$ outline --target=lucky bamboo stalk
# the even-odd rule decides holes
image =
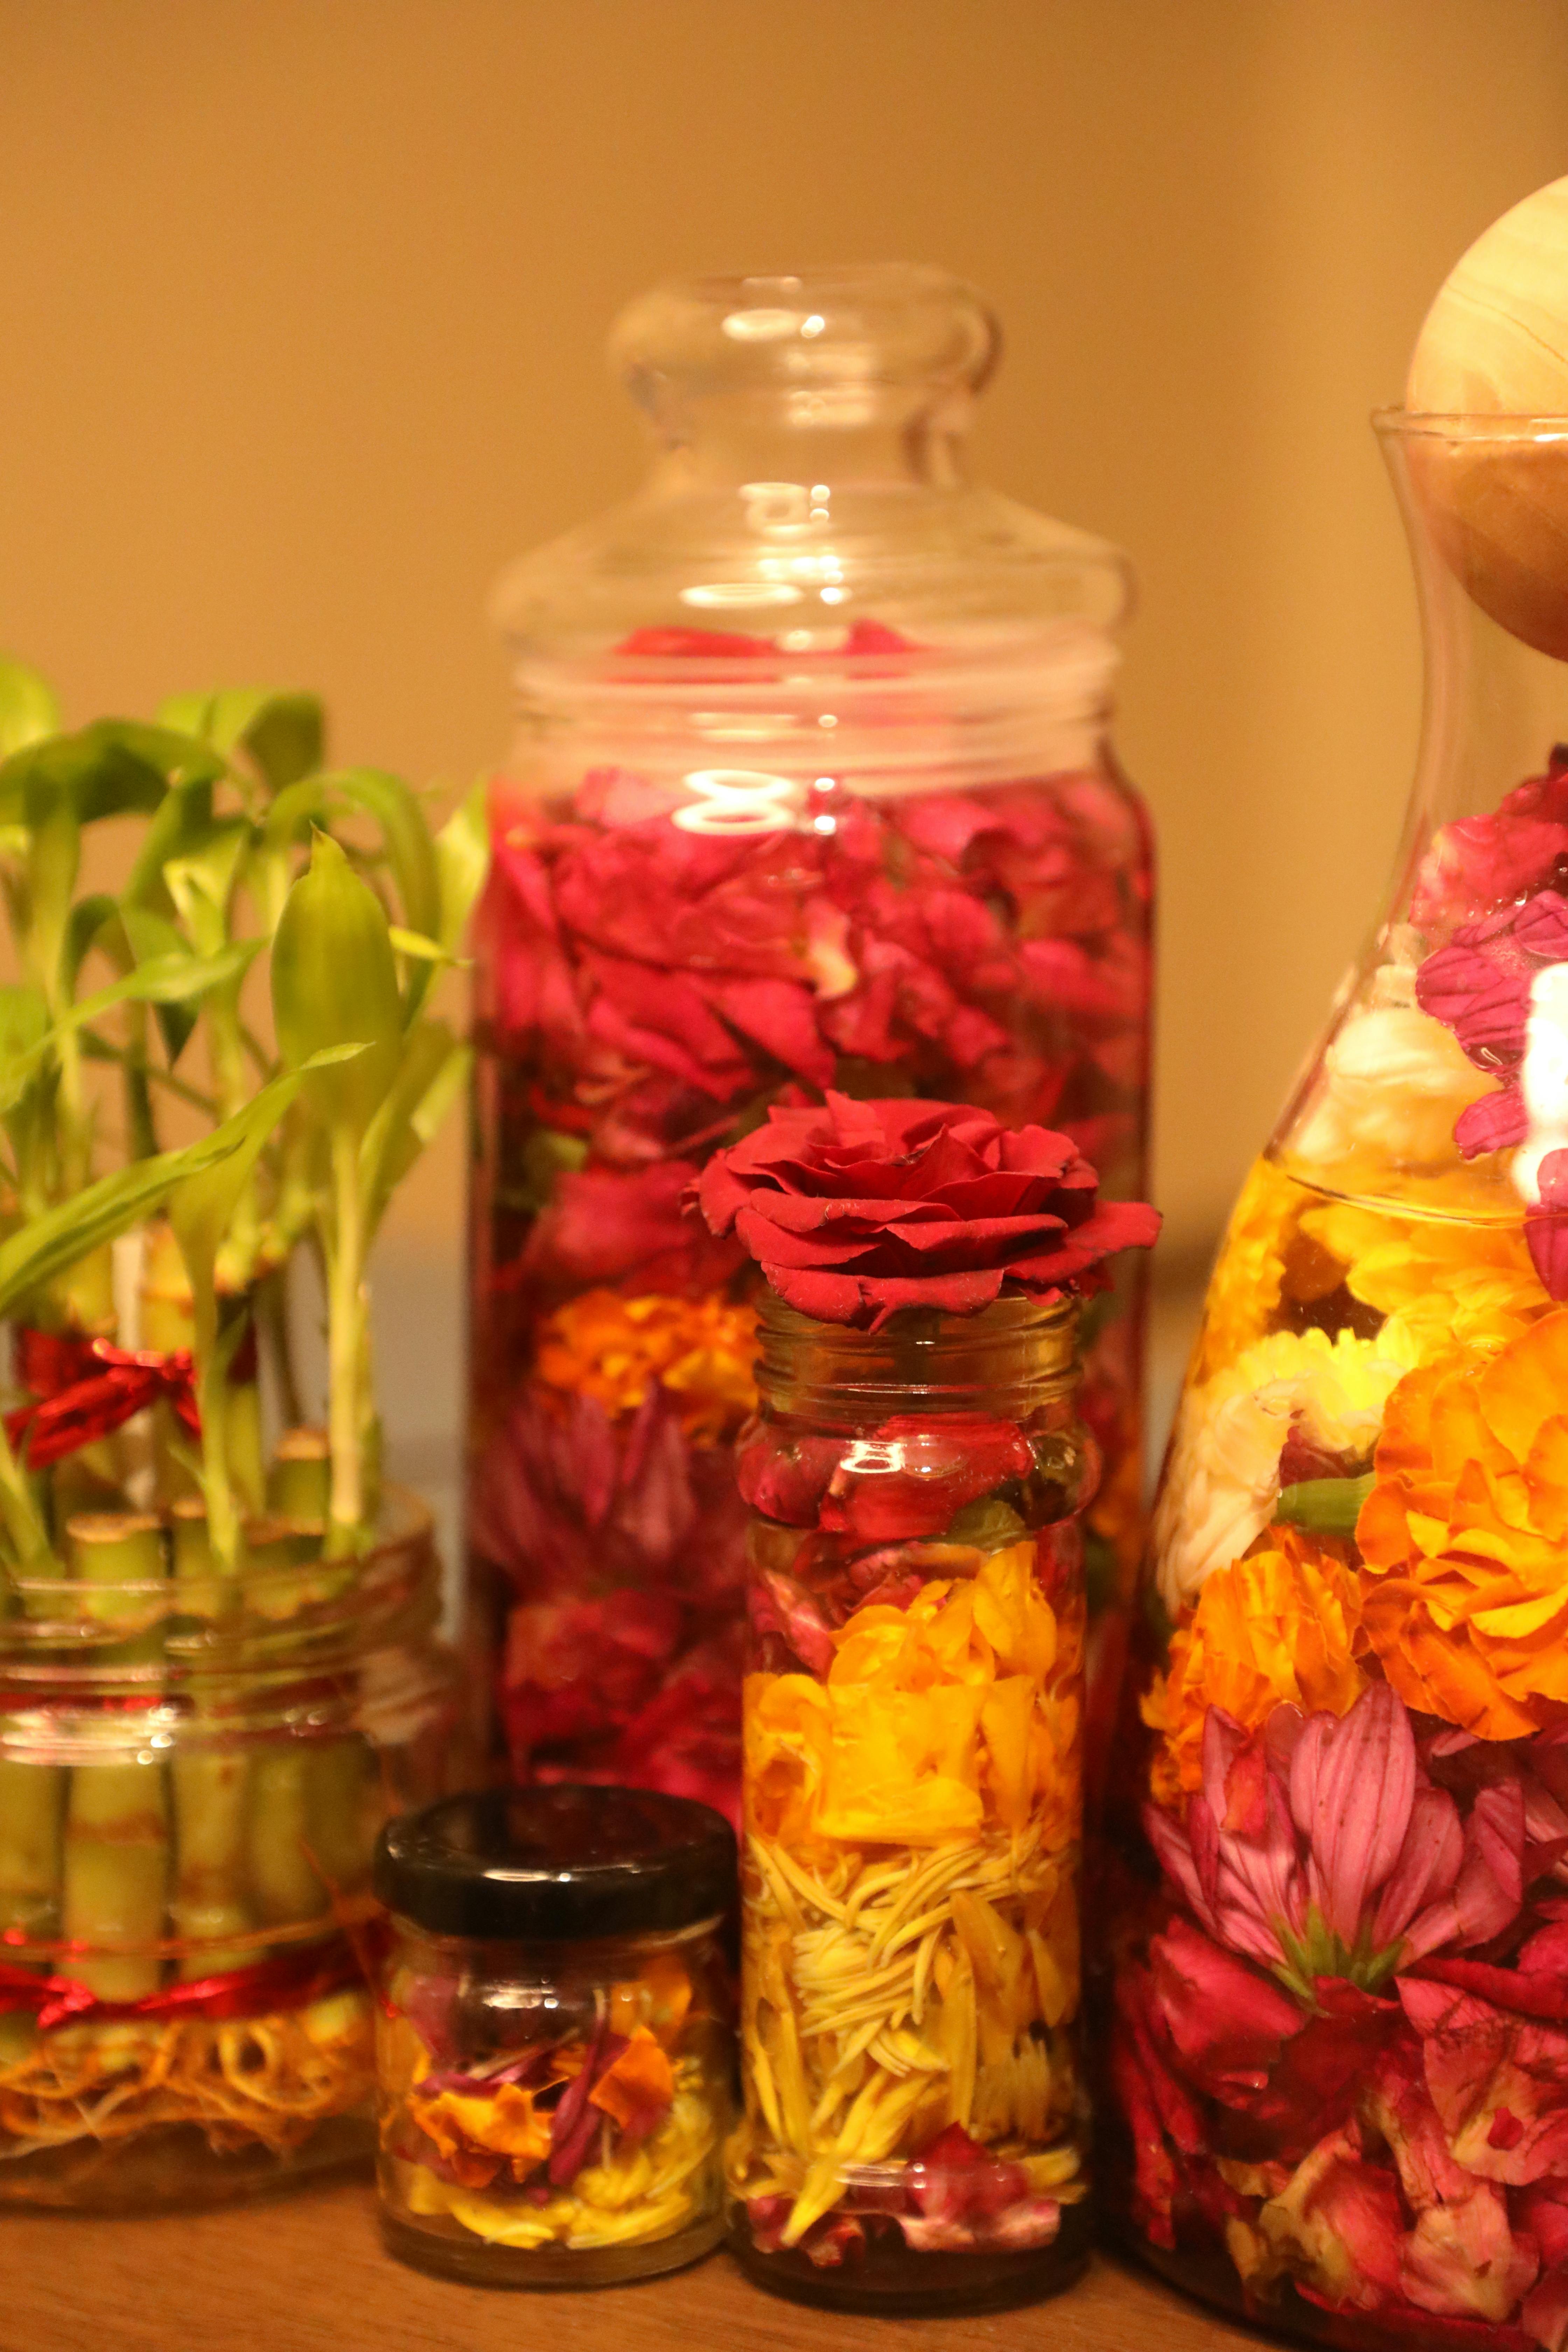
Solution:
[[[374,1793],[371,1785],[372,1756],[363,1740],[352,1738],[317,1744],[310,1759],[307,1790],[308,1840],[310,1852],[322,1879],[334,1895],[354,1892],[366,1879],[371,1841],[368,1823],[369,1806]]]
[[[302,1522],[325,1523],[331,1492],[331,1464],[328,1433],[322,1427],[295,1426],[285,1429],[275,1446],[267,1481],[266,1501],[268,1516]]]
[[[72,1767],[67,1798],[61,1913],[62,1934],[94,1957],[72,1960],[72,1970],[104,1999],[134,2000],[155,1989],[161,1979],[161,1960],[146,1949],[163,1938],[169,1886],[168,1801],[163,1764],[117,1759]],[[82,1599],[88,1617],[110,1626],[146,1623],[148,1596],[128,1588],[157,1583],[165,1573],[162,1523],[152,1514],[123,1513],[79,1516],[69,1523],[68,1540],[75,1580],[92,1589]],[[117,1657],[128,1663],[160,1654],[162,1634],[153,1629],[116,1647]],[[102,1726],[105,1746],[116,1748],[123,1739],[110,1716]]]
[[[175,1875],[170,1908],[176,1936],[191,1948],[178,1961],[179,1974],[190,1979],[211,1973],[216,1962],[207,1947],[242,1934],[254,1923],[247,1889],[247,1832],[251,1801],[249,1765],[245,1755],[215,1746],[179,1753],[171,1769],[175,1817]],[[222,1735],[211,1726],[207,1735],[216,1740]]]
[[[61,1922],[62,1935],[74,1946],[69,1970],[103,1999],[137,2000],[158,1988],[163,1967],[153,1948],[164,1937],[169,1885],[169,1846],[165,1775],[162,1765],[107,1760],[71,1768],[66,1814]]]
[[[283,1927],[316,1920],[331,1907],[328,1887],[310,1857],[311,1743],[295,1736],[282,1739],[253,1759],[248,1796],[247,1852],[249,1882],[258,1920],[267,1926]]]
[[[163,1522],[151,1513],[90,1512],[72,1516],[66,1528],[67,1543],[73,1577],[79,1584],[102,1589],[82,1595],[84,1615],[99,1623],[135,1631],[155,1622],[162,1612],[158,1593],[140,1589],[163,1583],[167,1574]],[[145,1654],[155,1657],[161,1650],[161,1637],[154,1632]]]
[[[66,1773],[57,1766],[7,1759],[0,1762],[0,1932],[32,1944],[46,1944],[58,1933],[60,1910],[61,1836]]]

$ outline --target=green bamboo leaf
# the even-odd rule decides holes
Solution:
[[[216,822],[198,845],[164,861],[163,880],[197,952],[215,953],[227,937],[229,906],[241,863],[251,838],[251,828],[244,818]]]
[[[258,939],[237,939],[228,946],[217,946],[207,955],[192,955],[191,942],[173,921],[145,906],[126,906],[121,919],[144,984],[132,992],[150,1003],[171,1069],[186,1048],[200,1013],[200,1000],[214,990],[239,984],[264,944]]]
[[[234,1150],[240,1139],[219,1129],[198,1144],[119,1170],[36,1217],[0,1245],[0,1318],[11,1318],[24,1300],[106,1242],[131,1228],[157,1208],[179,1181]]]
[[[440,912],[437,936],[449,952],[458,948],[487,875],[489,860],[489,839],[487,785],[480,782],[464,797],[436,837],[435,849],[438,875]]]
[[[163,877],[165,865],[195,849],[207,835],[214,824],[213,779],[202,777],[173,785],[148,824],[122,897],[122,905],[149,907],[166,915],[174,906]]]
[[[324,1127],[362,1137],[395,1079],[400,1059],[403,1013],[386,914],[375,894],[353,871],[342,850],[330,835],[316,833],[310,865],[289,892],[274,939],[271,956],[272,1001],[279,1049],[286,1066],[299,1070],[321,1052],[356,1040],[366,1047],[350,1069],[312,1083],[311,1095]]]
[[[38,797],[64,796],[79,824],[104,817],[157,809],[170,787],[177,782],[215,781],[226,772],[222,755],[190,737],[135,721],[102,720],[70,735],[58,735],[27,745],[0,763],[0,824],[32,823]]]
[[[257,952],[258,942],[239,942],[213,957],[194,957],[183,948],[178,954],[154,957],[101,990],[74,1004],[39,1037],[19,1052],[8,1055],[0,1048],[0,1117],[15,1105],[29,1082],[68,1034],[89,1024],[123,1003],[137,1001],[160,1004],[175,1003],[205,992],[240,973]]]
[[[118,911],[116,900],[107,893],[94,893],[73,905],[68,918],[62,961],[62,982],[68,992],[73,992],[83,961],[102,931],[115,921]]]
[[[37,1149],[47,1141],[50,1106],[47,1092],[37,1083],[47,1057],[37,1051],[51,1031],[47,1003],[40,989],[24,982],[0,986],[0,1112],[21,1171],[31,1167]],[[22,1084],[12,1093],[7,1080],[13,1069],[23,1070]]]
[[[72,903],[80,862],[80,824],[68,793],[30,786],[26,866],[26,919],[21,947],[27,967],[58,1009],[63,995]]]
[[[370,815],[383,835],[402,919],[408,929],[424,936],[439,936],[440,894],[436,852],[418,798],[403,780],[380,770],[359,768],[327,772],[296,784],[276,797],[265,828],[269,846],[284,846],[302,841],[308,829],[342,808]]]
[[[121,908],[121,919],[133,962],[140,967],[190,955],[189,944],[177,924],[163,913],[142,903],[127,902]],[[170,1067],[175,1066],[198,1022],[198,1008],[192,1000],[154,1003],[154,1013]]]
[[[277,793],[320,769],[324,754],[324,713],[320,698],[310,693],[254,688],[229,688],[169,698],[158,713],[161,723],[205,739],[229,756],[239,751],[247,752],[272,792]]]
[[[468,969],[471,960],[458,956],[437,940],[394,925],[389,927],[389,937],[395,950],[410,958],[437,966]]]
[[[59,711],[55,694],[42,677],[13,658],[0,654],[0,760],[59,731]]]
[[[0,1067],[32,1052],[48,1036],[50,1025],[47,1004],[40,990],[22,982],[0,986]]]

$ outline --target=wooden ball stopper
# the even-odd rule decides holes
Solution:
[[[1461,257],[1431,306],[1418,338],[1407,383],[1405,408],[1415,415],[1468,418],[1469,430],[1415,435],[1409,444],[1412,481],[1447,563],[1479,605],[1505,628],[1535,649],[1568,661],[1568,181],[1565,177],[1536,192],[1492,224]],[[1489,436],[1486,419],[1560,419],[1562,433],[1500,429]]]

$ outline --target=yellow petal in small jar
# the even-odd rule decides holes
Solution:
[[[1455,428],[1426,436],[1412,452],[1412,478],[1447,562],[1484,612],[1541,653],[1568,657],[1568,177],[1536,191],[1489,226],[1456,264],[1427,314],[1414,355],[1406,390],[1406,409]],[[1563,418],[1563,436],[1499,436],[1496,419]],[[1462,430],[1464,418],[1490,419],[1491,429],[1474,440]]]

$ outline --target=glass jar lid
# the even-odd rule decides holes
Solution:
[[[771,278],[710,278],[659,287],[633,304],[616,325],[611,356],[648,423],[657,447],[653,470],[634,498],[514,563],[497,588],[493,613],[512,648],[526,751],[569,734],[588,764],[704,779],[726,808],[763,781],[809,781],[824,767],[881,793],[928,790],[939,780],[996,781],[1088,761],[1106,723],[1131,577],[1120,550],[971,481],[963,451],[974,407],[1000,351],[997,323],[975,289],[931,268],[884,264]]]
[[[491,1790],[453,1797],[388,1824],[377,1844],[374,1891],[388,1908],[434,1934],[479,1938],[530,1938],[555,1941],[678,1930],[714,1919],[734,1902],[737,1862],[734,1834],[721,1816],[695,1800],[637,1790],[564,1784]]]

